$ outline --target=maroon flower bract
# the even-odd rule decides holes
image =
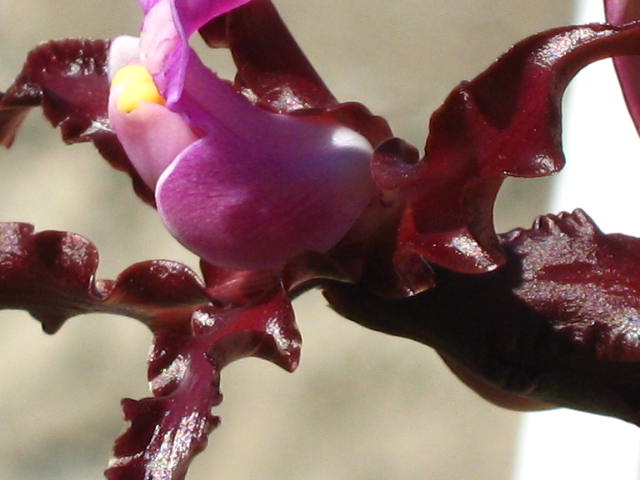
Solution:
[[[152,397],[122,402],[129,428],[116,442],[113,459],[106,474],[110,480],[183,479],[193,456],[205,447],[208,434],[219,422],[210,409],[220,403],[220,369],[235,359],[256,355],[291,371],[298,365],[301,341],[290,302],[298,294],[318,284],[335,310],[366,327],[434,346],[462,379],[489,399],[511,407],[561,405],[612,415],[640,425],[638,386],[640,331],[636,326],[640,313],[640,240],[622,235],[603,235],[584,212],[540,217],[531,228],[496,235],[493,225],[493,203],[505,176],[537,177],[557,172],[565,162],[561,148],[561,95],[573,75],[585,65],[603,57],[640,54],[640,25],[587,25],[549,30],[520,42],[475,80],[458,85],[433,115],[423,159],[414,147],[394,136],[386,122],[357,103],[338,103],[308,62],[268,0],[253,0],[220,16],[190,10],[185,24],[197,29],[210,46],[230,49],[238,70],[230,95],[245,95],[244,108],[276,120],[313,121],[356,132],[370,144],[371,201],[342,238],[325,251],[292,251],[282,266],[234,269],[202,259],[202,280],[188,267],[171,261],[150,261],[130,266],[114,280],[95,279],[99,256],[91,242],[76,234],[52,231],[35,233],[32,226],[19,223],[0,224],[0,307],[26,309],[52,334],[71,316],[97,311],[125,315],[142,321],[155,335],[149,364]],[[67,143],[90,141],[113,166],[128,173],[140,198],[155,207],[155,192],[128,157],[108,115],[109,82],[107,41],[66,40],[44,44],[31,52],[20,75],[0,98],[0,143],[9,147],[28,110],[39,105]],[[169,105],[181,96],[180,87],[160,87]],[[146,12],[162,2],[141,2]]]

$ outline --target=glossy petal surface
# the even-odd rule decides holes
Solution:
[[[300,348],[300,336],[295,325],[292,308],[286,296],[279,292],[259,305],[235,310],[218,311],[212,308],[204,308],[192,311],[189,331],[179,332],[163,329],[155,331],[154,348],[150,355],[149,378],[154,397],[136,401],[128,399],[123,401],[125,416],[132,426],[117,440],[114,450],[115,457],[105,475],[109,480],[156,479],[183,480],[192,457],[205,448],[209,432],[218,425],[219,419],[210,413],[211,408],[218,405],[222,399],[219,388],[220,370],[234,359],[250,356],[258,356],[269,360],[292,372],[298,364]]]
[[[585,25],[555,29],[530,37],[517,44],[479,76],[453,90],[443,105],[432,115],[424,158],[411,168],[401,150],[394,165],[392,151],[386,150],[382,161],[373,164],[374,176],[383,188],[396,188],[407,196],[399,232],[401,247],[414,252],[443,267],[462,272],[477,273],[495,270],[505,259],[493,228],[493,206],[495,198],[505,176],[538,177],[555,173],[565,164],[561,146],[561,99],[565,88],[575,73],[589,63],[605,57],[640,53],[640,26]]]
[[[640,425],[640,397],[637,386],[640,379],[640,329],[637,324],[640,313],[640,240],[620,235],[604,235],[583,212],[578,211],[571,214],[541,217],[530,230],[516,230],[501,236],[501,244],[507,254],[507,264],[497,272],[481,275],[463,275],[444,270],[437,271],[436,286],[427,292],[405,300],[381,300],[356,287],[337,285],[328,289],[325,295],[338,312],[369,328],[409,338],[430,345],[462,365],[478,379],[514,400],[515,396],[615,416]]]
[[[251,280],[228,282],[229,276],[208,274],[206,287],[194,272],[179,263],[166,261],[151,261],[134,265],[120,274],[116,280],[95,280],[99,254],[90,242],[75,233],[49,231],[36,233],[30,224],[0,223],[0,308],[25,309],[40,321],[46,333],[54,333],[69,317],[90,312],[106,312],[130,316],[144,322],[154,333],[154,347],[149,360],[149,377],[154,397],[136,401],[128,399],[123,402],[125,417],[132,425],[117,441],[114,450],[115,457],[106,473],[110,480],[183,479],[192,458],[206,446],[207,436],[219,421],[209,411],[223,399],[219,390],[220,370],[232,361],[249,356],[264,358],[290,371],[296,369],[299,359],[301,341],[288,297],[277,281],[263,277],[260,289],[244,290]],[[216,306],[207,289],[235,300],[233,308]]]
[[[249,89],[263,107],[282,113],[305,108],[324,108],[336,105],[337,101],[307,59],[290,33],[270,0],[254,0],[230,12],[226,15],[207,24],[199,31],[210,46],[229,48],[237,68],[236,85],[237,89]]]
[[[93,142],[100,153],[114,168],[124,171],[131,176],[136,193],[146,202],[153,203],[153,193],[144,183],[129,160],[109,123],[107,108],[109,95],[109,82],[107,76],[107,53],[109,49],[109,41],[64,40],[45,43],[30,52],[21,73],[5,93],[0,95],[0,145],[10,146],[21,123],[31,108],[41,106],[46,117],[54,127],[60,128],[63,139],[66,143]]]

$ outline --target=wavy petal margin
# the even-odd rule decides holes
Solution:
[[[103,40],[75,40],[49,41],[30,52],[20,74],[4,94],[0,92],[0,145],[7,147],[11,145],[22,122],[32,108],[41,106],[45,116],[54,127],[60,128],[63,140],[67,143],[92,142],[100,153],[114,168],[126,172],[132,179],[134,190],[143,201],[154,205],[153,193],[137,174],[109,124],[107,111],[109,92],[109,82],[107,76],[107,55],[110,42]]]
[[[464,82],[450,94],[446,101],[432,116],[423,160],[412,164],[406,161],[406,151],[396,151],[385,144],[379,147],[372,169],[380,188],[397,189],[407,197],[401,221],[399,236],[400,248],[418,254],[443,267],[464,273],[480,273],[492,271],[505,262],[505,254],[498,241],[493,224],[493,204],[505,176],[536,177],[550,175],[562,168],[564,161],[561,145],[561,100],[565,87],[578,70],[591,62],[610,56],[640,54],[640,24],[620,27],[605,25],[588,25],[558,28],[531,37],[517,44],[483,73],[470,82]]]
[[[436,286],[427,292],[409,299],[385,300],[371,295],[359,287],[336,284],[324,290],[329,303],[341,314],[369,328],[421,342],[436,348],[466,383],[484,396],[504,406],[530,408],[553,404],[609,415],[640,425],[640,258],[640,239],[619,235],[604,235],[583,212],[540,217],[530,230],[519,229],[500,236],[500,243],[507,256],[507,263],[496,272],[480,275],[464,275],[445,270],[437,271]]]
[[[237,87],[250,89],[263,107],[282,113],[305,108],[316,108],[336,105],[337,101],[307,59],[286,27],[270,0],[255,0],[205,25],[200,32],[206,42],[213,47],[226,47],[230,49],[238,69],[236,80]]]
[[[263,357],[292,372],[299,362],[301,338],[295,325],[293,311],[288,298],[283,292],[279,292],[267,301],[253,307],[224,311],[208,308],[194,310],[191,316],[191,328],[188,334],[162,329],[155,332],[154,348],[150,356],[149,377],[154,397],[136,401],[125,398],[123,405],[126,418],[132,425],[116,442],[113,459],[105,475],[109,480],[158,479],[182,480],[194,455],[206,447],[208,433],[219,424],[219,419],[209,412],[223,400],[219,389],[220,369],[235,359],[251,356]]]
[[[55,333],[69,317],[90,312],[104,312],[130,316],[144,322],[154,332],[154,349],[149,360],[149,376],[154,397],[136,401],[128,399],[123,401],[125,417],[132,425],[116,442],[113,459],[106,474],[110,480],[183,479],[191,459],[206,446],[207,435],[219,422],[209,411],[221,401],[219,386],[220,370],[231,361],[253,355],[268,360],[292,372],[299,362],[301,338],[296,326],[290,299],[271,272],[248,274],[243,278],[208,267],[206,271],[206,286],[187,266],[171,261],[149,261],[134,265],[120,274],[116,280],[95,280],[99,254],[92,243],[77,234],[53,231],[35,233],[32,225],[17,223],[0,223],[0,309],[25,309],[40,321],[47,333]]]

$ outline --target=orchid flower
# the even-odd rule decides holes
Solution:
[[[249,0],[201,1],[162,0],[142,3],[145,15],[140,39],[121,37],[114,40],[109,53],[109,75],[112,79],[109,118],[119,139],[137,171],[154,193],[159,213],[168,230],[188,248],[215,265],[237,269],[278,268],[289,258],[307,251],[326,252],[343,237],[370,201],[373,193],[369,164],[373,148],[365,138],[349,128],[309,116],[282,115],[260,109],[203,65],[188,44],[189,37],[207,23],[247,2]]]
[[[128,315],[148,325],[155,338],[148,365],[152,397],[122,402],[130,426],[116,442],[107,475],[110,480],[183,479],[193,456],[205,447],[208,433],[219,424],[211,409],[220,403],[220,370],[230,362],[250,355],[267,359],[290,371],[298,366],[301,342],[290,301],[305,290],[320,285],[333,309],[368,328],[416,340],[435,348],[455,373],[477,392],[504,407],[530,409],[561,405],[612,415],[640,425],[638,378],[640,338],[636,324],[640,314],[639,239],[602,233],[584,211],[539,217],[530,228],[497,234],[493,225],[493,203],[506,176],[530,178],[553,174],[564,166],[561,139],[561,95],[574,74],[585,65],[606,56],[640,55],[640,25],[586,25],[553,29],[523,40],[477,77],[456,87],[432,116],[424,154],[394,135],[385,121],[357,103],[338,103],[303,55],[269,0],[141,0],[144,16],[140,38],[122,37],[109,41],[67,40],[43,44],[30,53],[21,74],[0,98],[0,143],[9,146],[27,112],[38,105],[68,143],[90,141],[113,166],[130,174],[136,194],[156,208],[170,233],[201,258],[202,278],[186,266],[162,259],[131,265],[114,280],[96,280],[97,250],[86,238],[67,232],[39,232],[25,223],[0,223],[0,307],[26,309],[52,334],[71,316],[96,311]],[[229,48],[239,71],[232,84],[221,79],[203,65],[187,42],[196,31],[212,46]],[[626,21],[629,3],[608,3],[610,18]],[[622,77],[628,99],[633,87]]]

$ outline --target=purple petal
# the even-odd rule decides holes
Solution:
[[[247,2],[249,0],[230,0],[217,2],[198,0],[162,0],[153,4],[153,8],[145,11],[145,18],[141,35],[141,50],[143,62],[152,74],[160,91],[170,106],[182,96],[190,50],[188,42],[191,35],[209,21]]]
[[[178,22],[180,26],[179,28],[185,41],[200,28],[210,21],[237,8],[242,5],[249,3],[250,0],[219,0],[215,1],[207,0],[173,0],[173,8]]]
[[[627,105],[637,130],[640,131],[640,61],[638,56],[630,56],[628,57],[620,57],[614,59],[614,63]],[[619,25],[635,21],[640,19],[640,2],[632,0],[605,0],[606,17],[608,22]]]
[[[206,137],[198,141],[177,158],[159,180],[156,195],[160,214],[170,232],[190,249],[213,264],[232,269],[278,268],[289,258],[308,250],[327,251],[343,237],[369,202],[372,194],[369,166],[371,148],[365,139],[349,129],[318,124],[307,118],[266,114],[272,118],[253,131],[253,138],[242,139],[232,134]]]

